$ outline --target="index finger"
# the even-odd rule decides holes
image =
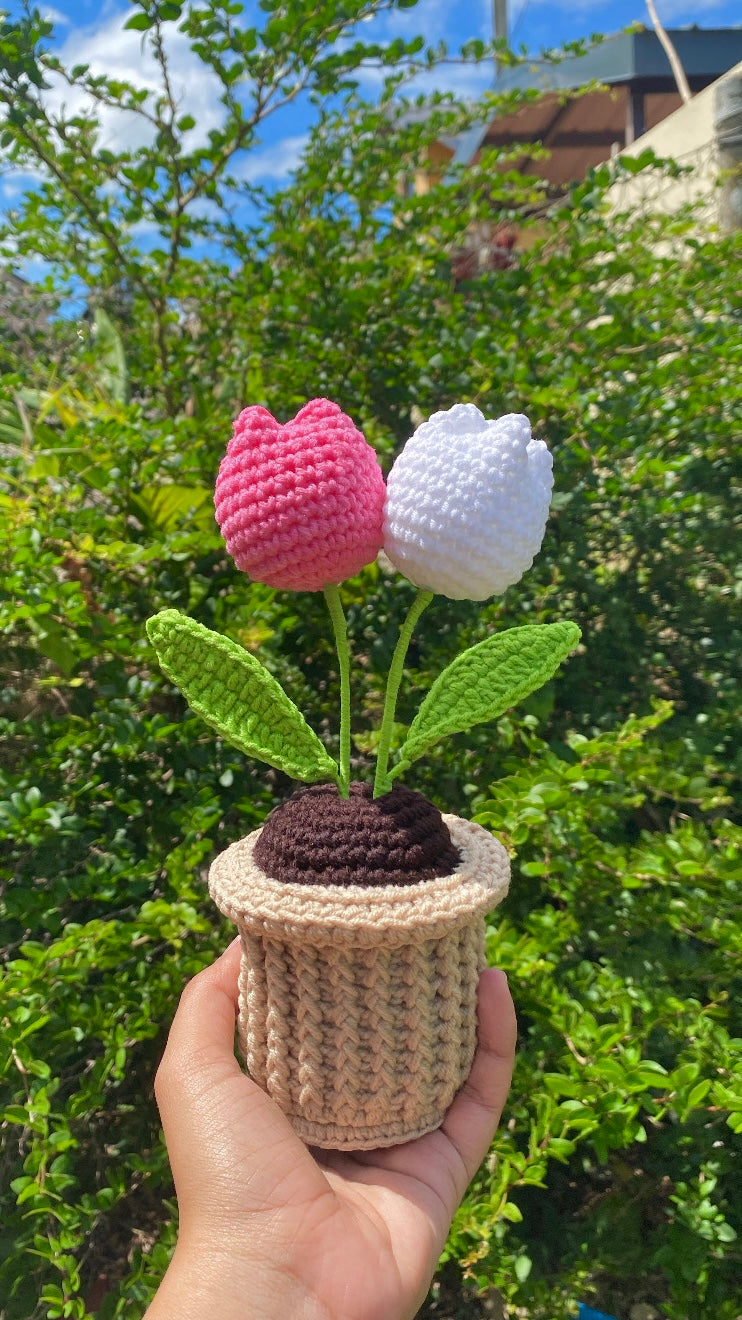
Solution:
[[[509,1091],[513,1068],[517,1030],[515,1011],[505,974],[497,969],[486,969],[480,976],[478,1002],[478,1046],[469,1076],[448,1110],[441,1129],[455,1147],[462,1161],[466,1179],[462,1192],[474,1176],[491,1144]]]

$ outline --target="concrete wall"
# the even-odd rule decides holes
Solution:
[[[689,172],[676,179],[661,177],[654,171],[641,173],[618,182],[611,190],[611,198],[617,210],[656,209],[673,213],[689,202],[700,203],[699,224],[702,228],[717,225],[719,213],[719,152],[714,133],[713,106],[716,83],[713,83],[619,154],[634,157],[649,147],[659,156],[674,159],[679,165],[689,168]],[[724,78],[742,75],[742,62],[727,73]]]

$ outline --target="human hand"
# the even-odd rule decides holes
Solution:
[[[424,1300],[456,1208],[491,1143],[509,1089],[515,1046],[515,1016],[504,973],[489,968],[481,975],[478,999],[479,1042],[471,1073],[438,1130],[394,1148],[353,1153],[308,1150],[277,1105],[244,1073],[233,1052],[240,948],[236,940],[213,965],[195,977],[182,994],[155,1085],[179,1206],[179,1236],[173,1259],[145,1320],[258,1320],[411,1320]]]

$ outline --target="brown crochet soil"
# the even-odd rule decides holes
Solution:
[[[351,783],[349,799],[340,798],[335,785],[317,785],[301,789],[268,816],[255,847],[254,857],[265,873],[277,881],[315,885],[408,886],[449,874],[461,861],[439,810],[420,794],[396,784],[390,792],[374,801],[369,783]]]

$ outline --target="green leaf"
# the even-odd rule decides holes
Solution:
[[[65,678],[70,678],[78,662],[78,655],[72,643],[77,640],[75,635],[52,618],[44,614],[40,619],[31,617],[28,621],[30,630],[34,633],[37,648],[39,652],[58,666]]]
[[[444,737],[494,719],[547,681],[578,643],[581,635],[578,626],[568,620],[550,624],[519,627],[493,636],[466,651],[452,662],[435,681],[411,725],[400,753],[400,761],[389,776],[393,779]]]
[[[147,483],[131,496],[131,509],[149,531],[172,532],[187,522],[193,527],[212,528],[214,523],[213,510],[213,496],[211,488],[204,485],[184,485],[176,483]]]
[[[554,1137],[549,1141],[548,1150],[549,1155],[561,1161],[565,1161],[574,1152],[575,1146],[575,1142],[562,1138]]]
[[[154,25],[154,20],[146,14],[140,13],[132,16],[124,25],[124,30],[128,30],[147,31]]]
[[[4,1122],[8,1122],[25,1126],[28,1122],[29,1118],[27,1107],[19,1105],[8,1105],[0,1112],[0,1116]],[[14,1191],[19,1191],[29,1183],[32,1179],[21,1177],[10,1184]]]
[[[696,1084],[692,1089],[687,1100],[687,1108],[688,1112],[700,1106],[707,1095],[711,1087],[711,1083],[710,1079],[704,1079]]]
[[[20,1206],[40,1194],[40,1190],[35,1181],[25,1187],[17,1196],[17,1205]]]
[[[520,1254],[514,1261],[514,1271],[517,1279],[520,1283],[524,1283],[530,1275],[532,1267],[532,1262],[531,1258],[524,1254]]]
[[[147,631],[164,673],[180,689],[192,710],[214,728],[224,739],[244,752],[264,761],[294,778],[310,782],[338,779],[338,768],[301,713],[277,681],[257,659],[233,641],[208,629],[174,609],[165,609],[147,621]]]
[[[113,402],[122,404],[126,402],[128,391],[128,375],[122,338],[107,313],[100,307],[94,311],[93,329],[98,367],[97,383],[104,394]]]

